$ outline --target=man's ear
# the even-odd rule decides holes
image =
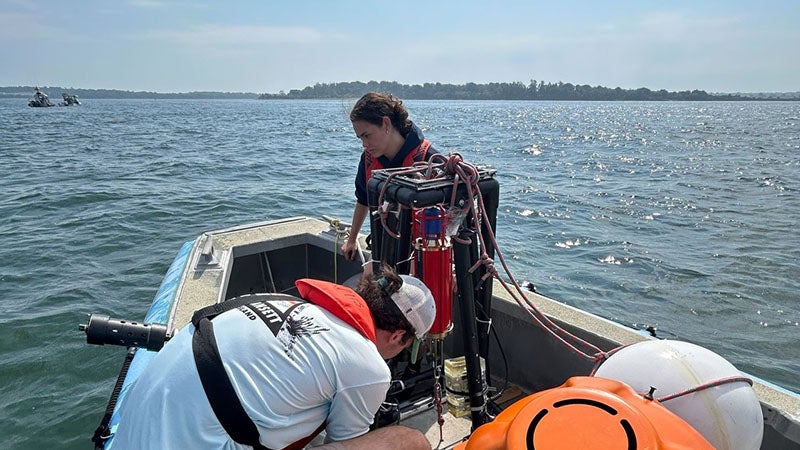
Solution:
[[[396,330],[390,334],[390,341],[391,343],[399,345],[403,345],[403,341],[404,337],[407,332],[404,330]]]

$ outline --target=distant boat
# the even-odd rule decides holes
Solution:
[[[36,86],[33,98],[29,101],[28,106],[33,107],[51,107],[56,105],[51,102],[48,96],[44,93]]]
[[[69,106],[78,105],[82,104],[78,101],[77,95],[71,95],[67,93],[62,93],[63,102],[59,102],[59,106]]]

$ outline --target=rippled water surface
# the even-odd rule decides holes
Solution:
[[[689,340],[718,352],[742,370],[800,392],[800,231],[800,102],[692,103],[506,102],[407,101],[412,116],[441,152],[459,151],[467,161],[494,165],[502,188],[497,241],[516,279],[532,281],[541,293],[630,326],[656,326],[661,335]],[[346,118],[352,101],[251,101],[85,100],[81,107],[36,109],[17,99],[0,99],[0,368],[0,432],[4,448],[86,448],[103,412],[125,350],[120,348],[88,346],[76,327],[90,311],[141,320],[179,246],[207,229],[296,215],[334,215],[349,221],[354,200],[352,183],[360,147]]]

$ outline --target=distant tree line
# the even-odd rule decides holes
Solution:
[[[800,100],[800,92],[752,94],[711,94],[701,90],[670,92],[663,89],[656,91],[645,88],[632,89],[612,88],[559,82],[554,83],[532,80],[526,85],[521,82],[496,82],[484,84],[468,83],[461,85],[437,83],[427,83],[420,85],[409,85],[386,81],[321,83],[287,92],[281,91],[276,94],[266,94],[208,91],[180,93],[164,93],[107,89],[86,89],[49,86],[39,87],[52,98],[58,99],[64,91],[83,99],[301,99],[326,99],[357,98],[369,91],[390,92],[404,99],[475,100],[542,100],[665,101],[671,100],[712,101],[767,100]],[[33,95],[34,86],[0,87],[0,97],[29,98]]]
[[[277,94],[263,94],[258,97],[264,99],[310,99],[333,98],[356,98],[370,91],[390,92],[405,99],[478,100],[592,100],[615,101],[666,101],[670,100],[693,101],[776,99],[768,97],[733,94],[710,94],[702,90],[670,92],[664,89],[656,91],[645,88],[632,89],[612,88],[600,86],[578,85],[563,82],[547,83],[543,81],[532,80],[526,85],[521,82],[495,82],[486,84],[468,83],[461,85],[437,83],[427,83],[420,85],[409,85],[386,81],[321,83],[298,90],[282,91]]]

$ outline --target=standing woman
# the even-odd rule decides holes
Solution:
[[[361,156],[355,181],[356,203],[349,237],[341,247],[343,254],[349,261],[356,257],[358,235],[362,225],[369,212],[367,186],[373,170],[411,166],[418,161],[428,161],[432,155],[438,153],[424,137],[421,130],[408,119],[408,112],[401,100],[390,94],[372,92],[364,95],[357,101],[350,114],[350,118],[356,135],[362,142],[364,150]],[[369,266],[364,269],[369,271]]]

